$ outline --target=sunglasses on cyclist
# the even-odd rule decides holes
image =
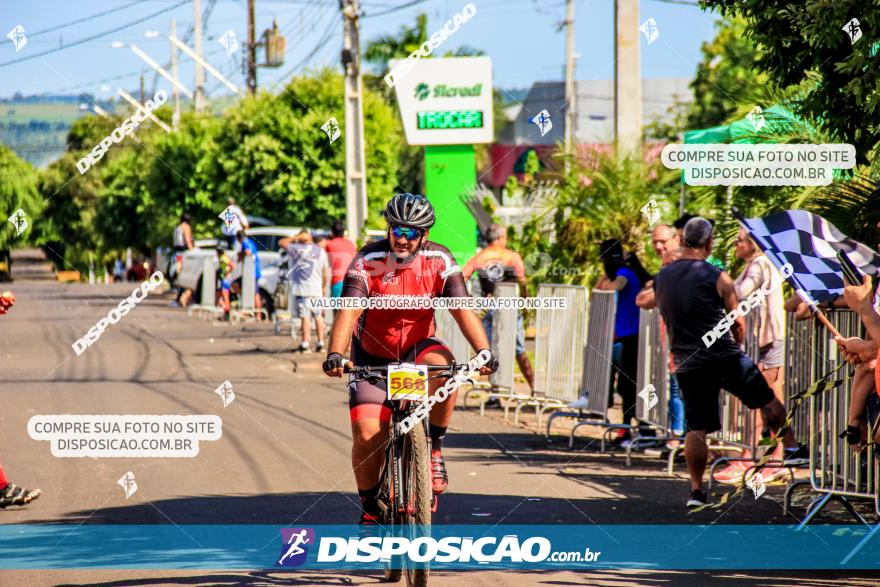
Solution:
[[[424,234],[424,230],[409,227],[391,226],[390,229],[392,235],[396,238],[405,238],[408,240],[412,240],[420,238]]]

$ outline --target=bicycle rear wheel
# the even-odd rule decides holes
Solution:
[[[431,523],[433,496],[431,480],[430,458],[428,441],[424,425],[420,423],[413,427],[407,436],[404,445],[403,463],[406,476],[408,511],[403,514],[403,522],[412,526],[429,527]],[[408,587],[427,587],[429,572],[428,568],[412,568],[406,567],[405,572]]]

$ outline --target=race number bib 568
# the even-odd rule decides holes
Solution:
[[[388,366],[388,400],[424,400],[428,397],[427,374],[427,366],[405,363],[400,364],[392,364]]]

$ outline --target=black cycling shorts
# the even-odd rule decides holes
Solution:
[[[687,427],[692,430],[703,430],[710,433],[721,429],[719,394],[722,388],[733,394],[751,409],[761,408],[771,402],[774,397],[773,392],[752,359],[743,353],[736,355],[715,359],[712,365],[704,368],[675,373],[684,399]]]
[[[355,381],[352,374],[349,381],[349,404],[351,421],[366,419],[378,419],[386,422],[390,420],[391,412],[391,405],[387,398],[386,383],[384,379],[378,380],[375,385],[367,381],[361,380]],[[352,339],[351,350],[351,357],[354,364],[358,366],[385,366],[393,362],[419,363],[423,356],[429,352],[441,350],[445,350],[452,354],[448,346],[440,339],[432,336],[419,341],[404,352],[398,361],[371,355],[362,350],[356,338]]]

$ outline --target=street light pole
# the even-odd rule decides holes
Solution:
[[[566,18],[564,23],[566,27],[566,54],[565,77],[565,97],[566,105],[564,138],[566,153],[569,158],[572,154],[575,138],[576,110],[576,94],[574,77],[575,73],[574,40],[574,0],[566,0]],[[568,167],[568,158],[565,166]]]
[[[178,127],[180,118],[180,108],[179,91],[176,85],[172,84],[173,109],[172,120],[172,126],[175,130]],[[177,52],[179,52],[174,44],[170,42],[171,56],[171,67],[173,80],[179,80]],[[170,25],[170,35],[176,37],[176,20],[172,18]]]
[[[196,112],[203,112],[205,104],[204,86],[205,82],[204,70],[201,62],[197,59],[195,62],[195,95],[194,104]],[[201,17],[200,0],[194,0],[194,9],[195,13],[194,28],[194,43],[195,53],[201,60],[202,56],[202,30]]]

